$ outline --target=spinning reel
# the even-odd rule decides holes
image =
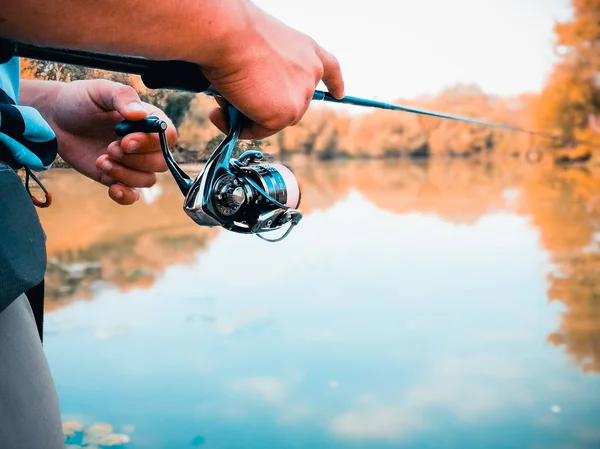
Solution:
[[[246,151],[236,159],[232,158],[243,124],[244,116],[232,106],[228,106],[229,126],[228,134],[209,158],[200,174],[194,180],[176,163],[168,146],[166,135],[167,123],[153,115],[139,121],[123,121],[117,124],[115,131],[117,135],[122,137],[135,132],[150,133],[158,133],[162,152],[168,167],[178,186],[185,197],[183,208],[187,215],[198,225],[211,227],[220,226],[233,232],[245,234],[254,234],[269,242],[277,242],[286,238],[301,219],[302,215],[298,209],[301,197],[299,185],[292,171],[282,164],[270,164],[262,162],[264,155],[258,151]],[[281,237],[274,239],[264,238],[263,233],[281,229],[288,225],[287,229]]]

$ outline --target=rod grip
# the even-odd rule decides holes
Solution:
[[[123,137],[129,134],[140,132],[143,133],[157,133],[166,130],[168,126],[166,122],[155,116],[149,116],[144,119],[136,121],[125,120],[118,123],[115,127],[115,132],[118,136]]]
[[[165,89],[180,90],[197,93],[204,92],[209,88],[211,84],[201,71],[201,67],[196,64],[190,62],[177,60],[169,60],[167,61],[152,61],[147,69],[141,76],[143,83],[150,89]]]
[[[198,93],[208,91],[210,83],[203,73],[200,66],[191,62],[179,60],[165,60],[159,61],[136,57],[60,48],[40,47],[0,38],[0,63],[8,62],[13,56],[34,59],[51,61],[111,71],[140,75],[145,85],[150,89],[165,89],[180,90]]]

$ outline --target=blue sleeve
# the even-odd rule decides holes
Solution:
[[[20,80],[20,66],[18,58],[13,58],[8,62],[0,65],[0,145],[4,151],[0,151],[0,154],[5,154],[8,163],[15,168],[20,168],[26,166],[35,171],[43,171],[48,169],[56,158],[57,152],[57,143],[55,134],[49,125],[43,118],[38,111],[30,107],[18,105]]]

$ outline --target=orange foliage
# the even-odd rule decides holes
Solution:
[[[555,31],[557,39],[556,48],[561,57],[539,98],[536,117],[538,126],[546,130],[564,135],[566,140],[559,142],[545,141],[546,147],[553,150],[559,150],[559,156],[570,158],[582,158],[591,154],[594,146],[600,146],[600,135],[592,130],[589,125],[589,116],[600,114],[600,0],[571,0],[574,13],[572,21],[556,24]],[[573,140],[589,141],[592,145],[578,144],[572,145]]]
[[[36,79],[34,63],[33,61],[28,59],[24,58],[20,59],[20,77],[23,79],[31,80],[32,79]]]

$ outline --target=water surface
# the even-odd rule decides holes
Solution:
[[[438,448],[600,448],[600,303],[598,231],[600,224],[600,172],[593,169],[530,166],[515,162],[484,163],[456,161],[415,164],[404,162],[363,162],[300,164],[295,168],[303,186],[303,221],[285,242],[274,244],[220,230],[196,227],[181,211],[182,198],[167,174],[133,207],[114,206],[103,188],[69,170],[53,170],[45,177],[56,204],[39,213],[48,235],[49,257],[46,350],[58,388],[64,422],[105,423],[130,439],[127,448]]]

